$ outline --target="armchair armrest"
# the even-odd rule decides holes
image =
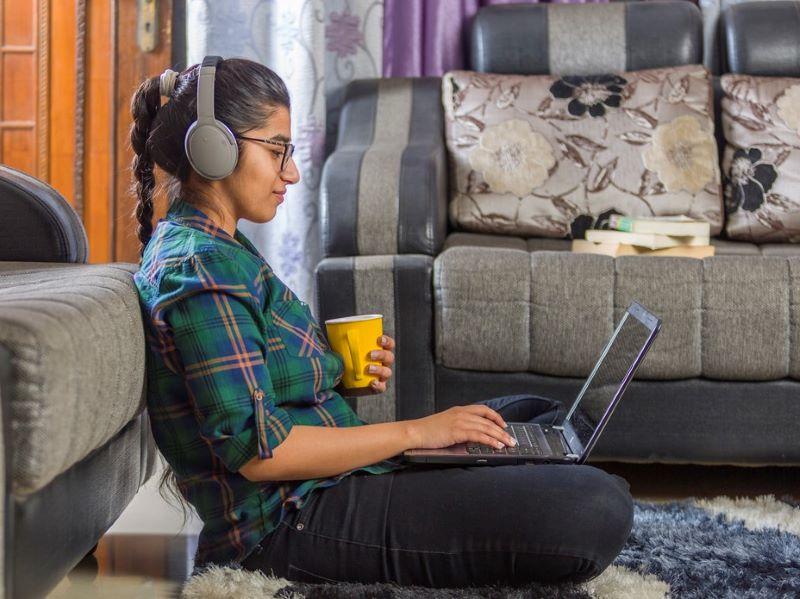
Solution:
[[[321,224],[323,256],[388,255],[410,253],[436,255],[440,250],[447,232],[446,159],[440,77],[355,80],[348,85],[342,110],[336,147],[324,166],[321,184]]]
[[[88,243],[85,230],[80,218],[68,202],[54,189],[45,183],[12,168],[0,164],[0,261],[86,263],[88,258]]]
[[[327,258],[321,261],[315,270],[318,320],[323,326],[326,319],[366,313],[378,313],[383,315],[383,331],[396,340],[394,367],[385,392],[364,397],[353,396],[341,392],[341,387],[335,388],[363,420],[369,423],[396,421],[429,415],[435,411],[432,277],[433,273],[433,258],[425,255],[386,255]]]

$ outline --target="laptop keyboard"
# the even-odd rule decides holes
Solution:
[[[496,454],[519,455],[544,455],[544,454],[535,436],[527,430],[525,426],[517,424],[512,424],[505,428],[506,432],[517,440],[517,446],[507,446],[502,449],[483,444],[471,442],[467,443],[467,451],[471,454]]]

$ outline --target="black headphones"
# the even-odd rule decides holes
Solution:
[[[234,170],[238,161],[238,147],[234,134],[226,124],[216,119],[214,113],[214,88],[216,67],[224,60],[219,56],[206,56],[202,63],[198,77],[197,88],[197,120],[192,123],[185,135],[184,148],[190,164],[197,173],[207,179],[218,180],[229,176]]]

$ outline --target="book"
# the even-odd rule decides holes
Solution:
[[[609,228],[619,231],[637,233],[645,233],[678,236],[710,236],[710,223],[704,221],[681,216],[649,217],[631,217],[612,214],[609,218]]]
[[[658,234],[622,232],[614,230],[608,230],[590,229],[586,231],[585,237],[587,241],[602,243],[613,242],[645,247],[651,249],[659,249],[669,247],[674,247],[683,245],[688,246],[701,246],[710,244],[710,238],[707,236],[670,236]]]
[[[697,246],[678,246],[653,250],[634,245],[613,242],[597,243],[576,238],[572,243],[572,252],[577,253],[587,253],[607,255],[614,257],[631,255],[654,256],[668,256],[698,258],[710,257],[715,255],[715,249],[713,245]]]

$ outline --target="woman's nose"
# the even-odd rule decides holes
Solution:
[[[294,184],[300,182],[300,174],[294,159],[294,156],[288,160],[287,168],[283,171],[282,175],[282,179],[288,184]]]

